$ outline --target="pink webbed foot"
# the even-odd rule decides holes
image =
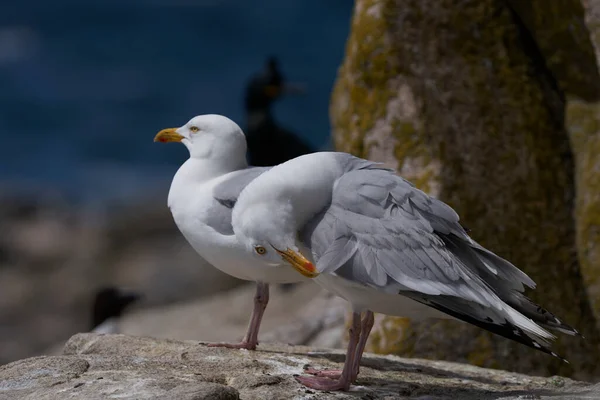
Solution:
[[[211,343],[206,346],[210,347],[220,347],[236,349],[256,350],[258,343],[258,334],[262,318],[269,299],[269,288],[268,284],[261,282],[257,282],[256,294],[254,300],[254,307],[251,319],[249,324],[247,333],[242,341],[238,343]]]
[[[295,379],[303,385],[309,388],[317,390],[330,391],[342,390],[345,391],[349,390],[352,382],[356,380],[358,374],[360,361],[366,340],[372,326],[371,323],[373,314],[368,310],[361,328],[361,315],[357,312],[353,312],[352,325],[349,331],[349,340],[343,370],[317,370],[313,368],[308,368],[304,371],[315,376],[299,376]]]
[[[241,342],[239,343],[211,343],[206,345],[209,347],[221,347],[233,349],[239,349],[256,350],[257,345],[258,343],[245,342]]]
[[[305,373],[319,377],[325,377],[331,379],[338,379],[340,378],[342,374],[342,370],[336,370],[332,369],[330,370],[328,369],[320,370],[313,368],[305,368],[304,371]]]
[[[350,388],[350,384],[351,384],[349,380],[333,380],[329,378],[325,377],[311,376],[300,376],[295,379],[303,385],[309,388],[317,390],[329,391],[333,391],[340,390],[346,391]]]

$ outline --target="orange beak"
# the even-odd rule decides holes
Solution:
[[[302,255],[288,248],[287,250],[283,251],[276,249],[277,253],[295,269],[301,274],[306,277],[310,278],[314,278],[319,275],[313,263],[311,262]]]
[[[165,143],[170,142],[181,142],[182,138],[184,137],[176,132],[177,128],[168,128],[161,130],[156,136],[155,135],[154,142],[161,142]]]

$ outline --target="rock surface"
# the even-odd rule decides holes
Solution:
[[[260,351],[253,352],[210,347],[197,343],[121,335],[78,334],[69,339],[63,356],[37,357],[22,360],[0,367],[0,396],[1,400],[106,399],[224,400],[243,399],[424,399],[591,399],[600,397],[600,386],[558,377],[547,378],[535,377],[447,362],[405,359],[394,356],[365,355],[359,380],[350,392],[318,392],[304,388],[294,380],[293,374],[302,374],[306,365],[323,368],[337,368],[343,360],[342,351],[319,350],[303,346],[261,345]]]

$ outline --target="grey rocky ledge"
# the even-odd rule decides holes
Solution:
[[[293,374],[301,374],[305,365],[321,368],[340,368],[344,352],[314,349],[307,347],[269,344],[261,345],[259,351],[234,350],[208,347],[199,343],[120,335],[77,334],[65,346],[64,355],[28,358],[0,367],[0,400],[97,399],[171,399],[175,400],[228,399],[391,399],[417,398],[421,400],[448,399],[587,399],[600,398],[600,386],[558,377],[547,378],[535,377],[447,362],[422,360],[366,354],[358,381],[349,392],[317,392],[304,388],[294,380]]]

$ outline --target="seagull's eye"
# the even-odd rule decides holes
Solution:
[[[192,126],[188,129],[192,132],[195,133],[199,131],[199,128],[196,126]]]
[[[256,246],[255,248],[255,252],[260,255],[262,255],[266,254],[267,251],[265,247],[261,246]]]

